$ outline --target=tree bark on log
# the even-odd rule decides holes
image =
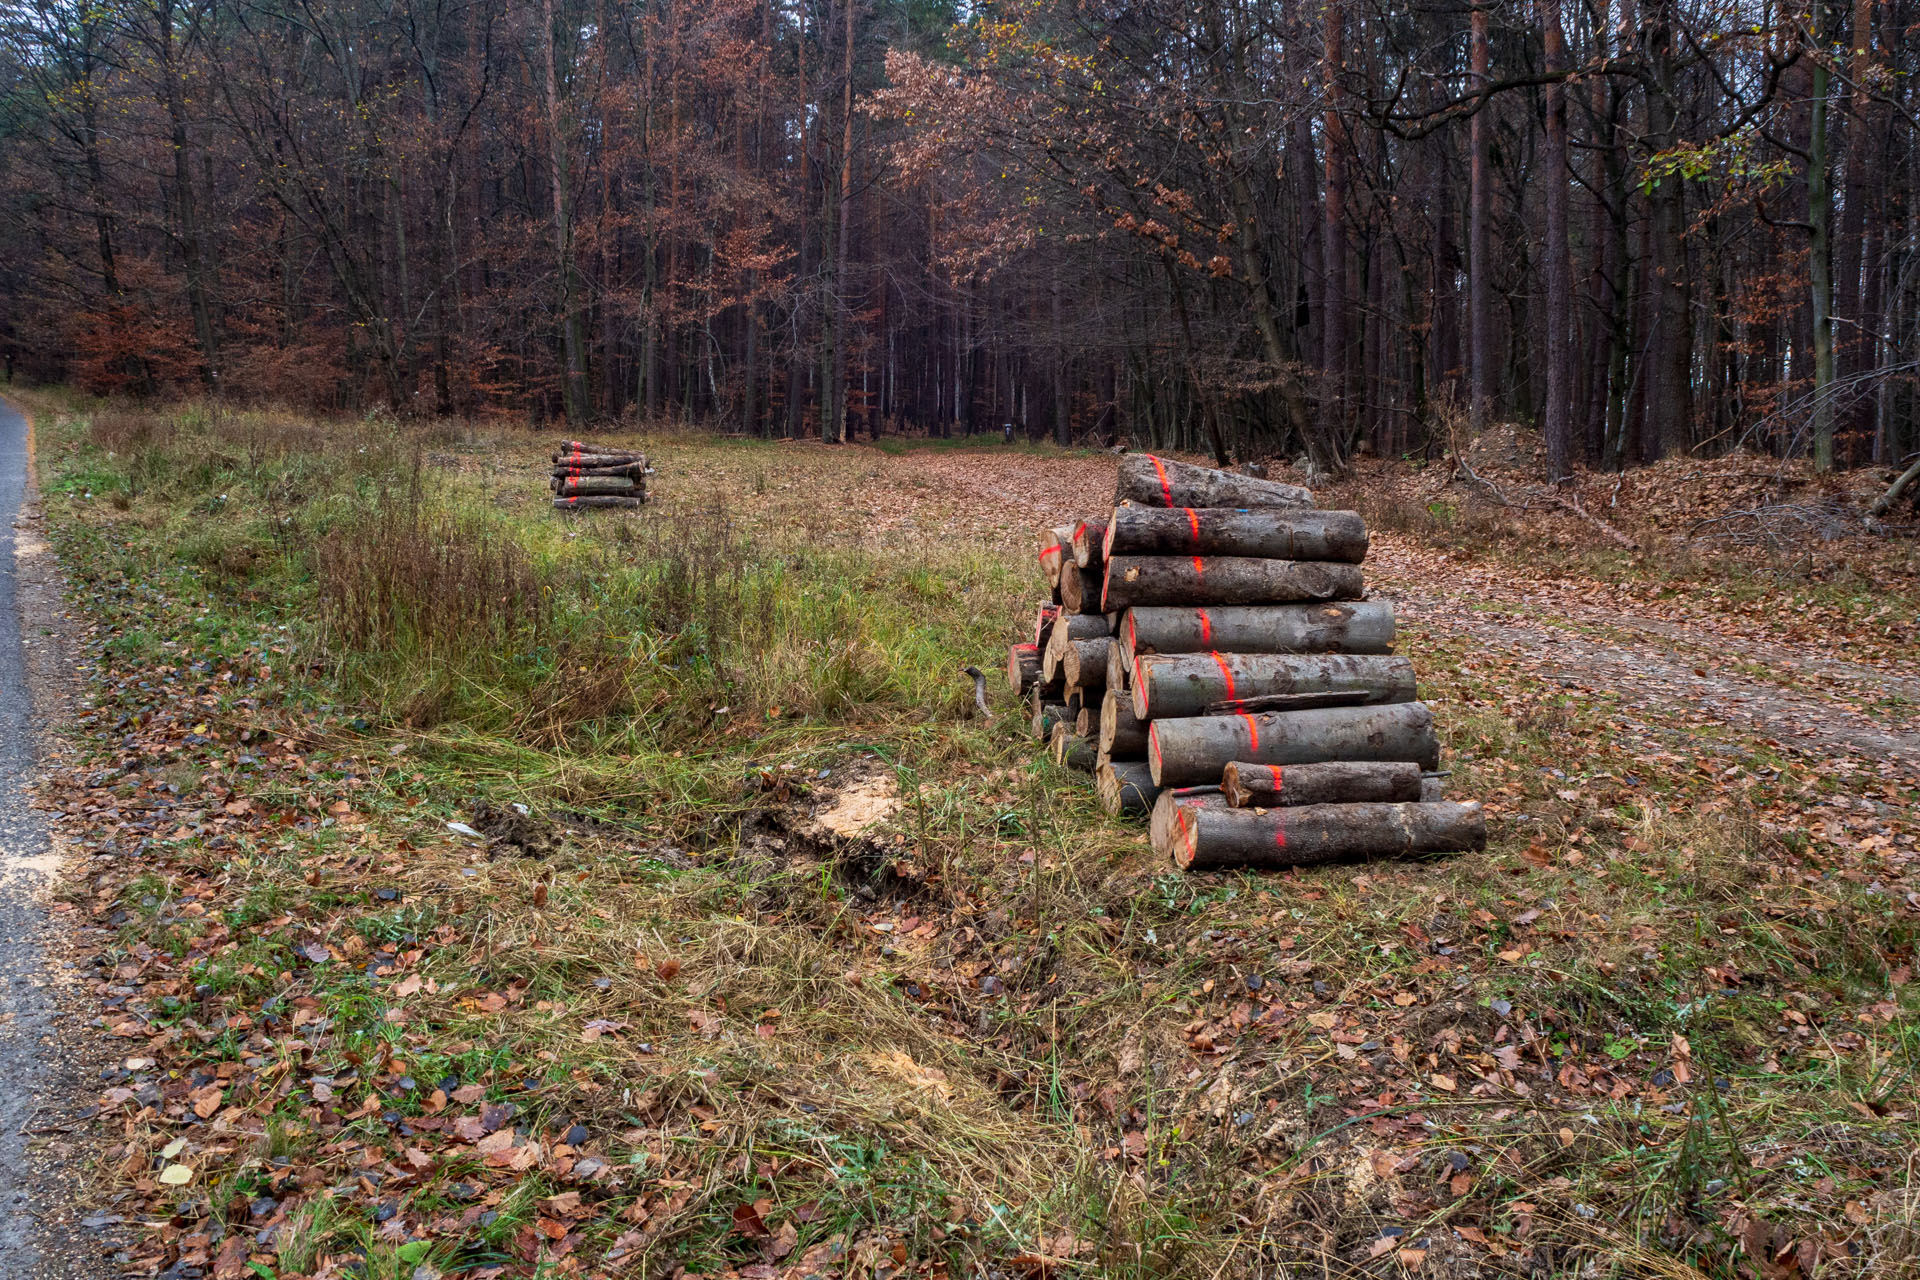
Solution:
[[[1117,557],[1106,562],[1100,608],[1109,612],[1143,606],[1198,605],[1244,605],[1359,598],[1364,592],[1363,573],[1357,564],[1322,561],[1297,561],[1241,557],[1159,556],[1155,557]]]
[[[1042,571],[1050,588],[1058,593],[1062,566],[1066,561],[1072,533],[1072,526],[1059,526],[1043,531],[1040,542],[1039,560]]]
[[[634,479],[622,477],[582,477],[578,478],[555,478],[549,486],[564,497],[579,496],[632,496],[639,487]]]
[[[1063,671],[1068,685],[1086,690],[1104,690],[1106,683],[1107,653],[1112,642],[1110,637],[1102,636],[1091,639],[1070,642],[1063,659]]]
[[[1084,772],[1091,772],[1096,764],[1097,748],[1092,739],[1074,733],[1072,725],[1062,722],[1053,726],[1050,750],[1055,761],[1063,766]]]
[[[1382,599],[1350,602],[1256,606],[1147,607],[1128,610],[1117,631],[1122,655],[1129,669],[1140,655],[1148,653],[1190,653],[1212,651],[1239,653],[1315,653],[1384,654],[1391,651],[1395,630],[1393,606]]]
[[[1317,865],[1334,862],[1478,850],[1486,847],[1486,821],[1479,804],[1438,803],[1330,804],[1261,810],[1193,805],[1178,808],[1154,848],[1182,869],[1195,871],[1231,867],[1267,868]]]
[[[550,455],[550,461],[557,465],[590,465],[595,466],[637,464],[644,467],[648,462],[648,456],[637,451],[604,449],[582,449],[564,448]]]
[[[1403,656],[1331,654],[1247,654],[1210,652],[1198,654],[1143,655],[1135,659],[1130,685],[1133,714],[1142,720],[1178,718],[1255,710],[1258,700],[1280,695],[1351,695],[1343,701],[1365,705],[1410,702],[1417,698],[1413,663]]]
[[[1231,805],[1238,808],[1269,808],[1338,803],[1363,803],[1417,802],[1424,799],[1420,766],[1409,762],[1373,762],[1339,761],[1285,766],[1233,761],[1223,767],[1221,789]]]
[[[1115,643],[1109,645],[1108,656],[1107,689],[1126,692],[1130,687],[1131,676],[1121,646],[1116,639]]]
[[[1046,649],[1042,653],[1042,672],[1049,680],[1060,673],[1069,647],[1073,642],[1111,636],[1111,630],[1105,616],[1097,614],[1076,614],[1063,611],[1053,626]]]
[[[1182,463],[1168,459],[1138,454],[1125,456],[1119,465],[1115,498],[1115,507],[1130,502],[1151,507],[1313,507],[1313,492],[1304,488]]]
[[[1097,566],[1105,557],[1104,547],[1107,535],[1107,524],[1097,519],[1087,519],[1076,523],[1070,542],[1073,561],[1082,569]]]
[[[1363,519],[1357,512],[1309,509],[1155,508],[1133,506],[1115,509],[1106,527],[1102,557],[1160,555],[1236,556],[1290,560],[1360,563],[1368,551],[1369,539]]]
[[[1152,781],[1150,769],[1143,762],[1119,761],[1099,764],[1095,770],[1095,787],[1102,809],[1114,816],[1150,812],[1160,789]]]
[[[587,476],[620,476],[642,481],[647,470],[644,463],[593,465],[554,465],[549,472],[555,478],[569,478]]]
[[[552,506],[557,509],[592,508],[637,508],[644,505],[646,499],[636,496],[581,496],[577,497],[556,497],[552,502]]]
[[[1060,615],[1061,607],[1057,602],[1049,600],[1041,603],[1038,607],[1034,631],[1034,642],[1039,652],[1044,654],[1049,642],[1055,619]]]
[[[1016,695],[1024,697],[1028,691],[1040,682],[1040,656],[1037,646],[1032,644],[1017,644],[1009,646],[1007,673],[1009,686]]]
[[[1110,759],[1127,760],[1144,760],[1147,752],[1147,724],[1134,715],[1130,701],[1124,693],[1109,687],[1103,695],[1099,719],[1099,742],[1102,753]]]
[[[1166,787],[1218,783],[1228,762],[1289,765],[1341,760],[1372,761],[1412,761],[1426,770],[1437,769],[1439,748],[1431,711],[1423,702],[1384,705],[1158,720],[1150,723],[1148,754],[1157,782]]]

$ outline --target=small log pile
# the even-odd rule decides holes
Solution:
[[[1112,814],[1148,814],[1153,848],[1182,868],[1273,867],[1484,848],[1486,829],[1480,805],[1440,799],[1438,735],[1408,659],[1392,653],[1396,622],[1389,602],[1367,598],[1361,568],[1370,540],[1358,512],[1318,510],[1308,489],[1144,455],[1123,459],[1112,512],[1043,531],[1038,559],[1051,595],[1037,610],[1032,640],[1010,646],[1009,687],[1028,701],[1032,731],[1060,764],[1092,773],[1101,805]]]
[[[652,474],[646,454],[578,441],[566,441],[552,456],[550,488],[554,494],[553,507],[561,509],[590,508],[637,508],[647,501],[647,476]]]

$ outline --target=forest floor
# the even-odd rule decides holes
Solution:
[[[77,859],[66,880],[99,1027],[125,1047],[103,1082],[102,1210],[148,1226],[116,1266],[178,1277],[1300,1275],[1920,1275],[1920,992],[1911,979],[1920,926],[1920,559],[1913,540],[1850,532],[1853,492],[1751,458],[1587,479],[1578,498],[1607,528],[1536,499],[1524,469],[1369,463],[1319,496],[1369,515],[1369,585],[1399,606],[1401,642],[1442,725],[1450,795],[1487,800],[1493,836],[1483,854],[1272,875],[1177,875],[1029,742],[1007,691],[976,721],[962,663],[991,667],[1031,621],[1037,530],[1111,502],[1111,455],[933,442],[841,447],[651,434],[658,501],[637,515],[561,516],[545,504],[543,440],[512,431],[333,423],[192,407],[150,412],[47,396],[36,401],[50,533],[91,623],[92,699],[70,730],[81,765],[44,796]]]

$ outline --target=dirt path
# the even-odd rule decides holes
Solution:
[[[92,1098],[87,1073],[104,1051],[81,1031],[61,996],[73,969],[49,899],[61,861],[46,824],[30,802],[37,772],[50,764],[42,750],[46,719],[66,660],[57,581],[30,502],[28,425],[20,412],[0,401],[0,637],[0,1083],[0,1277],[90,1277],[101,1273],[102,1242],[89,1234],[110,1223],[110,1216],[82,1216],[81,1197],[91,1142],[79,1113]]]
[[[1368,564],[1371,589],[1395,600],[1405,623],[1443,635],[1456,635],[1526,661],[1544,678],[1617,698],[1670,738],[1715,725],[1777,742],[1783,750],[1827,756],[1852,753],[1905,770],[1920,770],[1920,669],[1887,669],[1844,661],[1782,638],[1633,613],[1574,584],[1550,579],[1530,581],[1501,566],[1464,562],[1391,535],[1376,536]],[[1110,504],[1115,461],[1107,457],[1063,458],[982,452],[912,456],[888,461],[938,476],[940,494],[1011,509],[1037,529]]]

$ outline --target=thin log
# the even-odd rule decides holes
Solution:
[[[581,477],[574,479],[555,479],[551,486],[563,496],[619,495],[630,495],[640,488],[634,479],[621,477]]]
[[[1043,575],[1051,588],[1058,592],[1062,565],[1066,562],[1073,527],[1069,525],[1042,531],[1040,539],[1039,561]]]
[[[1129,670],[1137,657],[1146,653],[1189,653],[1211,651],[1239,653],[1317,653],[1385,654],[1391,651],[1396,629],[1392,604],[1383,600],[1360,600],[1348,602],[1254,606],[1153,607],[1129,609],[1116,631]]]
[[[1871,504],[1868,510],[1869,519],[1875,519],[1886,514],[1900,498],[1907,488],[1920,478],[1920,458],[1916,458],[1914,462],[1894,480],[1890,487]]]
[[[1107,557],[1103,549],[1107,536],[1107,523],[1095,519],[1088,519],[1077,522],[1070,540],[1073,561],[1082,569],[1095,568]]]
[[[1322,561],[1297,561],[1243,557],[1160,556],[1122,557],[1107,561],[1100,608],[1109,611],[1144,606],[1197,605],[1242,605],[1359,598],[1364,592],[1363,573],[1357,564]]]
[[[1102,589],[1102,574],[1105,562],[1097,562],[1094,568],[1083,569],[1069,559],[1061,568],[1060,589],[1063,611],[1070,613],[1104,617],[1101,609],[1099,596]]]
[[[1134,714],[1142,720],[1267,710],[1307,709],[1300,700],[1303,695],[1338,695],[1344,705],[1410,702],[1417,696],[1413,664],[1404,656],[1331,654],[1247,654],[1210,652],[1198,654],[1143,655],[1135,659],[1129,686]],[[1294,701],[1263,706],[1257,704],[1272,697],[1290,697]]]
[[[1309,509],[1155,508],[1134,506],[1115,509],[1106,527],[1103,557],[1150,555],[1240,556],[1292,560],[1317,560],[1358,563],[1364,559],[1370,543],[1363,518],[1356,512]]]
[[[1047,649],[1042,653],[1043,672],[1048,671],[1050,661],[1052,673],[1059,674],[1070,644],[1078,641],[1111,636],[1111,630],[1104,616],[1096,614],[1076,614],[1062,611],[1051,632]]]
[[[1109,646],[1108,657],[1107,687],[1111,690],[1125,691],[1129,689],[1131,679],[1130,670],[1120,644],[1116,642]]]
[[[1430,709],[1422,702],[1385,705],[1157,720],[1150,724],[1148,756],[1163,787],[1217,783],[1229,761],[1288,765],[1340,760],[1375,761],[1413,761],[1429,771],[1438,767],[1439,744]]]
[[[1054,725],[1066,723],[1068,718],[1066,705],[1061,702],[1046,702],[1033,712],[1030,721],[1035,738],[1044,743],[1051,744]]]
[[[1150,769],[1142,762],[1114,761],[1097,764],[1095,771],[1095,788],[1102,810],[1113,815],[1149,813],[1160,790],[1152,781]]]
[[[1176,811],[1164,839],[1155,841],[1155,849],[1182,869],[1196,871],[1232,867],[1269,868],[1478,850],[1485,847],[1487,831],[1484,814],[1478,804],[1439,803],[1332,804],[1260,809],[1184,805]]]
[[[1060,604],[1050,600],[1041,602],[1038,608],[1034,631],[1034,643],[1039,651],[1044,652],[1050,639],[1054,622],[1060,613]]]
[[[1040,656],[1037,646],[1032,644],[1014,644],[1009,647],[1007,665],[1008,685],[1017,696],[1025,696],[1029,690],[1041,681]]]
[[[1226,798],[1217,786],[1160,788],[1154,802],[1149,825],[1150,844],[1157,850],[1162,849],[1172,838],[1180,822],[1180,812],[1185,809],[1223,809],[1229,807]]]
[[[1154,507],[1313,507],[1313,492],[1304,488],[1145,455],[1129,455],[1120,460],[1114,506],[1130,502]]]
[[[1084,772],[1091,772],[1096,762],[1097,748],[1092,739],[1076,734],[1070,724],[1062,722],[1053,726],[1050,751],[1055,761],[1063,766]]]
[[[644,464],[631,464],[599,466],[577,465],[555,465],[550,470],[551,476],[557,478],[568,478],[586,476],[622,476],[641,481],[649,471]]]
[[[1148,728],[1146,723],[1135,716],[1129,699],[1123,692],[1109,687],[1103,695],[1099,717],[1099,743],[1102,754],[1111,759],[1127,760],[1146,759]]]
[[[645,499],[641,497],[625,496],[577,496],[575,497],[556,497],[552,502],[552,506],[557,509],[594,508],[637,508],[644,505]]]
[[[1223,767],[1221,790],[1235,808],[1271,808],[1334,803],[1385,802],[1416,802],[1423,799],[1420,766],[1410,762],[1371,762],[1339,761],[1285,766],[1233,761]]]
[[[1101,636],[1091,639],[1070,642],[1063,659],[1063,670],[1068,685],[1087,690],[1101,690],[1105,688],[1108,650],[1112,642],[1110,637]]]

